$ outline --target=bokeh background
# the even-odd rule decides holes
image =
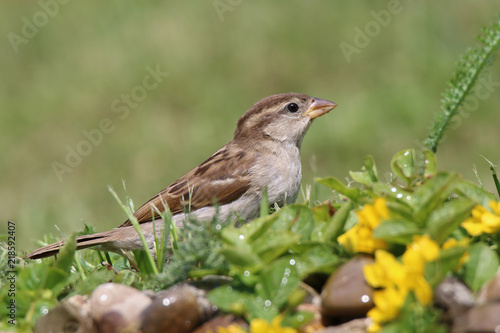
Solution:
[[[366,155],[374,155],[383,178],[387,176],[391,155],[408,147],[418,148],[439,108],[441,95],[460,55],[468,47],[476,45],[480,27],[496,20],[500,9],[499,0],[387,1],[268,1],[260,0],[180,1],[150,2],[41,0],[37,1],[1,1],[0,6],[0,168],[0,223],[5,234],[7,219],[17,222],[17,250],[32,250],[45,233],[61,236],[82,228],[84,221],[103,231],[119,225],[126,217],[108,191],[109,184],[124,197],[123,180],[128,194],[138,206],[206,158],[231,139],[237,119],[256,101],[268,95],[290,91],[301,92],[338,102],[339,108],[314,122],[303,144],[303,186],[313,185],[313,199],[324,200],[332,196],[313,184],[313,177],[331,175],[344,179],[350,170],[359,170]],[[488,69],[482,93],[491,93],[461,115],[438,150],[439,169],[455,170],[474,182],[474,165],[488,190],[494,190],[487,164],[480,154],[499,164],[500,60]],[[123,94],[140,93],[148,67],[170,74],[126,113],[121,99]],[[85,157],[57,177],[53,162],[64,164],[68,150],[79,146],[87,148]],[[84,132],[98,129],[103,119],[108,119],[109,128],[98,144],[84,147]],[[346,56],[341,46],[357,47],[356,52]],[[371,35],[363,39],[358,31],[367,32]]]

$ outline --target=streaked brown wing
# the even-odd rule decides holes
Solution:
[[[215,202],[221,205],[229,203],[237,199],[249,189],[250,183],[248,172],[253,163],[253,156],[242,149],[231,143],[222,148],[200,165],[166,188],[139,208],[134,214],[140,223],[148,222],[159,217],[157,213],[152,212],[152,206],[156,207],[161,212],[165,211],[164,204],[167,204],[172,214],[176,214],[184,211],[189,205],[191,212],[206,206],[212,206]],[[119,227],[131,226],[129,219]]]

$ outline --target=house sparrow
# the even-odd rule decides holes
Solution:
[[[188,216],[202,220],[211,220],[218,209],[219,219],[225,221],[235,218],[244,223],[258,217],[263,190],[267,189],[269,203],[281,206],[295,202],[298,195],[301,179],[300,147],[305,134],[314,118],[325,114],[337,106],[332,102],[297,93],[286,93],[267,97],[256,103],[238,120],[237,127],[232,140],[205,161],[156,195],[138,209],[134,213],[151,248],[154,240],[153,221],[161,218],[153,210],[153,206],[162,213],[166,204],[171,211],[173,222],[180,228]],[[77,249],[97,246],[103,250],[113,251],[141,249],[143,244],[129,219],[120,226],[109,231],[77,237]],[[38,249],[26,256],[32,259],[41,258],[57,254],[64,240]],[[158,232],[164,223],[155,223]]]

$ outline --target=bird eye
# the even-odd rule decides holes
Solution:
[[[294,113],[298,111],[299,107],[296,103],[290,103],[285,106],[285,108],[286,110],[292,113]]]

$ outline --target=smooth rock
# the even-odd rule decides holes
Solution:
[[[500,302],[500,268],[494,278],[487,283],[485,285],[481,290],[478,296],[478,303],[496,302]]]
[[[212,333],[217,332],[217,327],[223,327],[225,328],[231,325],[237,325],[247,330],[248,325],[243,319],[239,319],[233,315],[220,315],[222,316],[217,316],[204,323],[204,324],[195,329],[192,333]]]
[[[112,283],[107,283],[99,286],[94,290],[90,298],[91,313],[101,333],[109,333],[134,332],[141,325],[141,319],[140,315],[145,308],[150,305],[152,301],[150,297],[134,288],[124,285]]]
[[[342,265],[330,276],[325,285],[321,294],[323,321],[328,322],[332,319],[349,319],[365,317],[367,312],[374,306],[373,299],[373,288],[366,283],[363,272],[363,267],[374,262],[374,260],[371,256],[363,255],[358,255]]]
[[[435,288],[434,302],[445,310],[443,320],[449,323],[458,321],[474,304],[474,298],[471,291],[464,283],[453,277],[447,277]]]
[[[87,301],[87,296],[76,295],[64,300],[47,314],[38,320],[34,328],[34,333],[98,333],[97,329],[91,317],[90,312],[89,305]]]
[[[495,303],[490,303],[477,306],[473,308],[468,311],[467,316],[466,333],[477,333],[496,332],[500,332],[500,301]]]
[[[355,319],[340,325],[334,326],[330,326],[316,332],[318,333],[366,333],[367,329],[370,324],[371,320],[367,318],[358,318],[360,319]]]
[[[186,333],[190,332],[209,318],[215,313],[216,308],[208,302],[205,296],[205,292],[201,290],[188,285],[177,285],[159,294],[155,300],[142,312],[142,322],[141,329],[143,333],[161,333],[165,332],[174,333]]]

